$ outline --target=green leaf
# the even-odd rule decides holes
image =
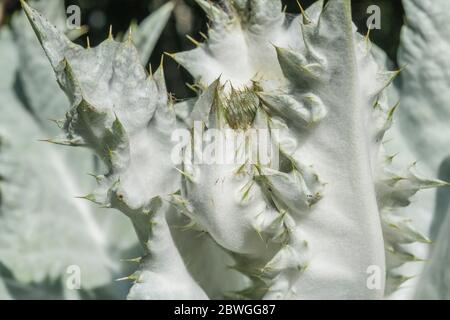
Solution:
[[[141,62],[144,66],[147,63],[156,44],[156,43],[169,19],[171,14],[174,7],[174,2],[168,2],[159,8],[149,16],[141,22],[137,28],[132,30],[132,34],[133,40],[139,52],[141,58]]]

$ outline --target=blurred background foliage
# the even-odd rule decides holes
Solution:
[[[81,8],[82,14],[81,19],[83,24],[89,27],[88,35],[91,45],[95,46],[107,37],[110,25],[114,26],[112,32],[116,35],[124,34],[132,21],[139,22],[168,0],[65,0],[66,6],[77,5]],[[200,41],[200,32],[206,33],[205,27],[208,20],[203,11],[196,5],[195,0],[175,0],[176,6],[171,18],[157,44],[150,61],[154,71],[158,67],[163,52],[178,52],[194,48],[193,44],[186,38],[187,34]],[[396,63],[396,54],[399,43],[400,30],[403,23],[403,8],[400,0],[352,0],[353,19],[359,30],[363,34],[367,33],[366,21],[369,16],[366,9],[371,5],[378,5],[381,9],[381,30],[372,30],[370,34],[371,40],[386,51],[391,59]],[[192,83],[192,78],[171,59],[166,59],[164,64],[168,89],[179,99],[185,98],[195,95],[185,85],[185,83]],[[14,11],[20,10],[19,0],[0,0],[0,21],[7,24]],[[299,13],[299,8],[296,0],[283,0],[288,13]],[[301,5],[306,8],[316,0],[300,0]],[[79,44],[86,45],[86,36],[78,40]],[[219,3],[221,0],[212,0]],[[58,0],[46,0],[50,1],[60,1]]]

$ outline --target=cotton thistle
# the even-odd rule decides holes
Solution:
[[[176,124],[174,106],[167,96],[161,68],[147,78],[131,39],[119,44],[110,38],[96,48],[84,49],[71,43],[34,10],[23,3],[26,12],[72,105],[65,122],[66,144],[87,146],[95,150],[108,166],[110,172],[97,178],[101,187],[88,199],[118,209],[130,217],[146,253],[140,261],[140,269],[131,277],[135,282],[129,298],[206,298],[208,291],[196,281],[199,275],[190,268],[169,224],[184,217],[190,221],[187,227],[207,234],[215,242],[217,250],[233,258],[232,268],[246,277],[246,287],[222,295],[242,298],[381,298],[384,293],[384,278],[374,287],[367,285],[368,270],[375,265],[382,277],[385,273],[385,248],[388,267],[394,267],[410,259],[401,244],[427,240],[415,231],[407,220],[395,215],[395,208],[409,204],[409,197],[422,188],[443,185],[440,181],[423,180],[410,170],[401,175],[388,172],[387,168],[392,158],[383,155],[382,144],[383,135],[390,127],[395,106],[388,105],[385,89],[398,72],[387,72],[377,65],[370,51],[370,41],[357,33],[351,21],[350,0],[318,1],[299,16],[292,18],[281,11],[281,2],[272,0],[224,1],[222,7],[198,0],[212,21],[208,40],[193,51],[172,55],[175,59],[194,75],[203,90],[184,122],[192,127],[194,141],[198,121],[206,134],[212,129],[239,131],[245,137],[253,129],[279,133],[266,139],[271,149],[278,150],[279,165],[247,158],[254,152],[246,153],[238,164],[195,162],[195,153],[186,148],[180,168],[175,168],[171,161],[171,133]],[[234,145],[233,153],[240,153],[239,147]],[[226,275],[217,274],[226,283]],[[247,147],[246,138],[241,146]]]
[[[343,205],[329,204],[324,202],[338,201],[349,191],[354,198],[350,203],[354,209],[346,208],[345,217],[353,219],[362,218],[371,200],[362,201],[363,209],[355,210],[355,205],[370,193],[368,187],[353,191],[349,186],[358,174],[356,168],[368,164],[376,178],[360,176],[358,183],[372,182],[376,188],[372,193],[376,196],[384,233],[388,267],[396,267],[403,262],[418,259],[406,253],[396,242],[427,241],[407,224],[407,220],[391,214],[392,209],[409,204],[408,198],[421,188],[440,185],[440,182],[422,179],[413,174],[411,170],[402,175],[390,173],[387,168],[394,157],[384,156],[380,145],[385,131],[389,129],[393,118],[394,105],[388,106],[385,89],[398,72],[386,72],[376,65],[370,53],[371,43],[355,32],[349,17],[349,3],[332,0],[322,12],[322,2],[317,2],[302,15],[289,21],[270,6],[282,6],[279,2],[270,1],[226,2],[224,10],[203,1],[198,1],[213,21],[213,27],[209,34],[209,41],[192,51],[175,54],[174,58],[189,70],[200,83],[207,84],[217,76],[234,86],[244,86],[253,81],[257,81],[261,91],[258,95],[262,106],[268,111],[269,115],[282,118],[297,138],[299,147],[293,155],[294,159],[314,165],[321,179],[327,183],[323,198],[312,212],[329,212],[328,216],[312,215],[305,223],[317,219],[321,224],[333,226],[336,233],[345,220],[325,223]],[[348,155],[357,154],[347,161],[347,168],[326,178],[326,174],[333,166],[319,170],[320,158],[327,158],[317,152],[341,154],[347,148]],[[348,252],[361,252],[360,245],[370,248],[369,242],[357,241],[345,248],[332,247],[332,238],[321,236],[329,243],[322,245],[334,249],[329,252],[319,249],[330,263],[334,253],[339,252],[339,260]],[[347,171],[350,177],[345,187],[340,187],[336,178]],[[299,282],[298,287],[304,290],[308,272],[314,273],[312,263]],[[347,124],[354,126],[352,133],[345,132],[339,128],[353,117],[356,122]],[[361,256],[355,257],[359,262],[348,259],[346,268],[362,262]],[[389,289],[395,287],[390,281],[400,280],[388,271]],[[318,288],[321,277],[319,273],[319,278],[311,280],[311,288]],[[368,223],[375,215],[370,215],[360,228],[371,227]],[[408,240],[401,239],[399,230],[410,234]],[[344,74],[339,83],[329,75]],[[348,84],[350,91],[341,95],[344,83]],[[327,113],[329,114],[316,127],[312,125]],[[345,233],[349,240],[350,234],[361,231],[357,228]],[[361,157],[365,152],[368,156],[364,162]],[[343,109],[337,110],[341,100]],[[308,228],[299,223],[299,229]],[[326,196],[334,191],[336,196]],[[334,267],[345,263],[333,263]],[[317,269],[325,268],[322,263]],[[327,295],[332,295],[328,287]],[[352,57],[347,60],[341,56]],[[330,143],[335,146],[327,148]],[[353,275],[353,281],[358,278]]]
[[[118,214],[105,215],[105,209],[98,208],[78,198],[93,186],[94,181],[81,172],[92,174],[98,170],[98,166],[89,150],[82,151],[71,148],[56,148],[39,140],[53,135],[61,130],[49,119],[60,119],[70,105],[54,79],[54,73],[23,11],[11,16],[11,23],[0,26],[0,67],[2,74],[0,86],[1,115],[0,123],[0,264],[5,268],[0,276],[5,282],[11,298],[20,299],[29,297],[47,299],[69,299],[80,298],[86,294],[98,298],[122,298],[128,284],[112,282],[114,278],[126,271],[130,266],[119,260],[122,255],[134,247],[137,241],[134,231],[125,216]],[[157,10],[133,29],[141,58],[147,60],[154,45],[169,17],[173,4],[169,3]],[[38,7],[57,26],[71,38],[76,38],[86,31],[85,27],[69,30],[66,26],[66,15],[63,1],[31,1],[32,5]],[[74,264],[81,272],[80,290],[69,290],[66,280],[71,279]],[[6,296],[0,291],[0,300]]]
[[[0,127],[0,261],[3,278],[12,298],[24,298],[38,294],[41,299],[60,298],[77,298],[81,291],[68,289],[64,284],[69,266],[76,265],[83,270],[82,290],[88,291],[111,284],[114,274],[121,272],[117,253],[129,248],[136,242],[133,231],[120,215],[105,215],[85,202],[75,198],[87,186],[91,187],[90,178],[77,172],[93,172],[94,164],[92,154],[72,149],[56,149],[49,145],[37,141],[56,132],[48,117],[57,116],[57,109],[66,106],[67,100],[54,81],[54,74],[40,45],[24,13],[18,13],[12,17],[10,25],[0,26],[0,61],[2,73],[0,88],[1,113]],[[48,2],[40,1],[37,5],[48,14],[57,25],[65,26],[65,10],[61,1]],[[113,241],[111,235],[119,231],[125,235],[120,242]],[[89,254],[86,247],[92,248]]]

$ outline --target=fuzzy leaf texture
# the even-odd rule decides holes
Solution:
[[[77,264],[82,270],[82,290],[89,290],[109,286],[123,268],[119,260],[135,242],[135,236],[126,219],[117,214],[105,214],[105,209],[98,209],[81,199],[76,199],[92,187],[91,179],[86,175],[97,170],[91,153],[78,150],[59,148],[38,140],[57,134],[59,128],[49,120],[63,116],[68,106],[67,100],[54,81],[54,74],[41,47],[27,21],[26,14],[22,13],[13,17],[11,30],[7,25],[1,29],[2,78],[1,95],[2,99],[0,125],[1,146],[0,151],[0,194],[0,262],[10,273],[2,270],[7,289],[14,293],[14,298],[22,298],[27,295],[48,299],[51,292],[53,298],[77,298],[72,293],[65,291],[66,267]],[[64,5],[62,1],[34,2],[61,28],[65,27]],[[164,14],[155,22],[155,16],[151,17],[158,30],[149,34],[153,40],[167,20],[167,12],[171,7],[166,5]],[[114,284],[110,296],[123,297],[123,286]],[[54,286],[56,292],[44,285],[49,282],[62,284]],[[147,56],[151,48],[147,48],[143,56]],[[117,242],[116,233],[123,234]]]
[[[148,77],[142,65],[136,48],[130,38],[121,43],[115,41],[111,37],[96,48],[84,49],[72,43],[43,17],[27,5],[23,4],[30,19],[56,73],[59,82],[69,98],[72,106],[66,118],[65,126],[68,143],[87,145],[94,149],[104,161],[109,170],[108,174],[97,178],[100,185],[97,191],[90,197],[93,201],[117,208],[130,217],[147,255],[141,262],[141,270],[131,278],[138,277],[137,283],[130,293],[130,297],[155,298],[169,297],[178,298],[205,298],[206,296],[191,277],[173,243],[165,217],[168,209],[167,205],[160,197],[177,191],[179,187],[179,175],[170,160],[170,132],[173,128],[176,120],[168,98],[161,69],[153,76]],[[175,290],[174,285],[182,286],[182,290]]]
[[[178,124],[172,101],[167,96],[162,67],[153,75],[146,75],[131,37],[122,43],[109,39],[95,48],[85,49],[74,44],[27,4],[23,4],[30,21],[71,104],[64,123],[67,144],[89,146],[102,158],[108,169],[106,174],[97,178],[99,186],[90,199],[98,203],[118,209],[131,219],[145,252],[138,271],[129,278],[135,281],[128,297],[134,299],[200,299],[220,297],[278,299],[363,298],[381,298],[385,293],[384,277],[377,288],[367,286],[368,268],[376,265],[382,277],[387,273],[386,291],[394,290],[402,281],[391,276],[390,270],[412,259],[403,248],[404,244],[429,241],[412,227],[408,219],[396,214],[397,209],[409,205],[409,198],[421,189],[443,185],[443,182],[421,178],[411,168],[395,174],[390,167],[390,157],[385,155],[381,145],[384,134],[391,126],[395,105],[390,105],[385,89],[399,72],[387,72],[374,58],[369,41],[359,34],[352,22],[350,0],[317,1],[300,16],[285,15],[280,2],[272,0],[224,1],[221,7],[202,0],[197,0],[212,21],[208,40],[191,51],[171,55],[193,75],[202,89],[184,122],[190,127],[200,120],[206,133],[211,129],[224,129],[249,134],[250,129],[278,129],[281,135],[270,137],[269,147],[279,151],[280,166],[244,160],[242,164],[196,163],[187,149],[180,169],[169,158],[174,145],[170,135]],[[208,285],[201,270],[196,269],[192,262],[204,259],[206,253],[211,255],[210,262],[220,282]],[[201,250],[181,244],[180,239],[192,239],[197,233],[203,236]],[[239,147],[231,146],[233,153],[240,153]]]
[[[394,138],[402,143],[397,143],[418,162],[427,174],[437,176],[444,181],[450,181],[450,169],[449,162],[450,150],[448,142],[448,121],[450,114],[449,94],[450,90],[450,62],[448,58],[450,47],[450,23],[447,17],[450,9],[450,3],[444,0],[438,1],[403,0],[406,16],[405,25],[402,30],[400,47],[398,55],[399,64],[406,66],[399,83],[399,93],[402,103],[401,110],[398,115],[398,130]],[[436,243],[432,246],[414,249],[429,261],[420,267],[425,267],[424,275],[411,281],[402,296],[408,298],[414,297],[418,298],[447,299],[449,294],[448,255],[449,202],[449,188],[443,188],[436,191],[423,193],[417,197],[412,213],[426,234]],[[411,271],[416,275],[421,272],[420,268]]]
[[[324,261],[331,262],[335,253],[337,259],[327,269],[326,264],[318,264],[316,273],[319,279],[311,281],[310,287],[318,293],[317,287],[327,287],[324,296],[333,296],[329,286],[321,285],[319,270],[326,270],[322,276],[324,281],[330,281],[326,276],[333,277],[329,270],[339,271],[343,274],[351,274],[350,281],[362,281],[364,270],[358,263],[364,263],[363,255],[352,253],[365,251],[373,259],[378,248],[375,243],[369,244],[377,239],[376,215],[369,212],[378,212],[376,206],[368,207],[371,194],[376,196],[383,226],[388,268],[394,268],[416,257],[404,253],[399,243],[419,241],[427,241],[408,225],[408,220],[391,214],[392,210],[409,204],[408,198],[421,188],[440,185],[440,182],[422,179],[410,172],[395,174],[388,171],[391,157],[377,151],[385,131],[390,127],[395,104],[387,105],[387,94],[381,92],[390,82],[395,75],[376,66],[369,53],[370,44],[352,29],[348,12],[349,2],[330,1],[322,13],[322,3],[318,2],[307,10],[305,15],[295,19],[288,25],[281,14],[272,14],[275,10],[263,11],[278,2],[236,2],[228,5],[228,10],[237,12],[239,16],[229,18],[218,9],[203,1],[198,1],[215,21],[209,35],[209,41],[192,51],[174,55],[175,59],[184,66],[201,82],[207,85],[211,80],[220,75],[224,82],[229,81],[233,87],[248,86],[256,80],[266,93],[258,93],[265,105],[277,116],[283,117],[291,128],[305,122],[309,130],[300,130],[297,139],[301,145],[293,157],[317,167],[322,163],[323,168],[317,171],[322,181],[327,183],[322,200],[317,203],[317,212],[330,212],[322,218],[316,214],[315,228],[325,231],[330,228],[328,235],[345,234],[352,244],[346,244],[321,234],[314,230],[323,246],[331,250],[316,249],[316,260],[323,253]],[[338,75],[340,83],[320,81],[329,92],[318,86],[309,89],[306,80],[315,80],[325,66],[331,68],[322,73]],[[388,276],[387,292],[394,290],[404,279]],[[374,226],[374,235],[357,240],[357,235],[365,226],[369,231]],[[321,102],[314,105],[303,102],[305,96]],[[342,158],[341,168],[334,153],[343,156],[348,155],[349,159]],[[315,129],[310,129],[311,125],[322,117],[328,113]],[[345,94],[342,90],[342,81],[348,84],[350,91]],[[370,173],[370,168],[374,168],[375,179],[363,175]],[[311,91],[306,94],[297,89],[305,87]],[[357,227],[350,227],[353,221],[360,221]],[[358,245],[374,249],[374,253],[366,250]],[[206,69],[199,61],[208,61]],[[300,28],[302,36],[294,37]],[[309,264],[304,279],[312,268]],[[345,279],[336,275],[335,280],[341,281]],[[276,71],[277,58],[281,69]],[[353,270],[359,270],[360,280]],[[320,29],[328,35],[321,37]],[[370,184],[375,184],[375,190],[371,190]],[[339,27],[332,31],[332,24]],[[274,43],[276,50],[269,50]],[[326,190],[332,193],[328,199]],[[357,208],[358,198],[362,206]],[[340,291],[336,297],[344,297]],[[352,58],[346,62],[344,56]],[[361,232],[369,236],[370,231]],[[261,40],[269,34],[269,39]],[[293,51],[297,47],[300,53]],[[328,171],[328,177],[322,175]],[[299,229],[306,228],[300,224]]]

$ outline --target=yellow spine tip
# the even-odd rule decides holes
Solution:
[[[304,24],[308,24],[312,22],[311,21],[307,15],[305,11],[299,1],[300,0],[296,0],[297,4],[299,7],[303,18],[303,22]]]
[[[153,74],[153,72],[151,62],[148,67],[149,69],[149,75],[152,76]]]
[[[370,41],[370,37],[371,29],[369,28],[365,36],[365,40],[366,42]]]
[[[128,40],[130,43],[133,39],[132,34],[132,28],[129,28],[128,36]]]
[[[189,35],[186,35],[186,38],[196,46],[199,47],[200,45],[200,43]]]
[[[163,67],[164,63],[164,55],[161,55],[160,66],[159,67],[163,69],[164,65]]]

